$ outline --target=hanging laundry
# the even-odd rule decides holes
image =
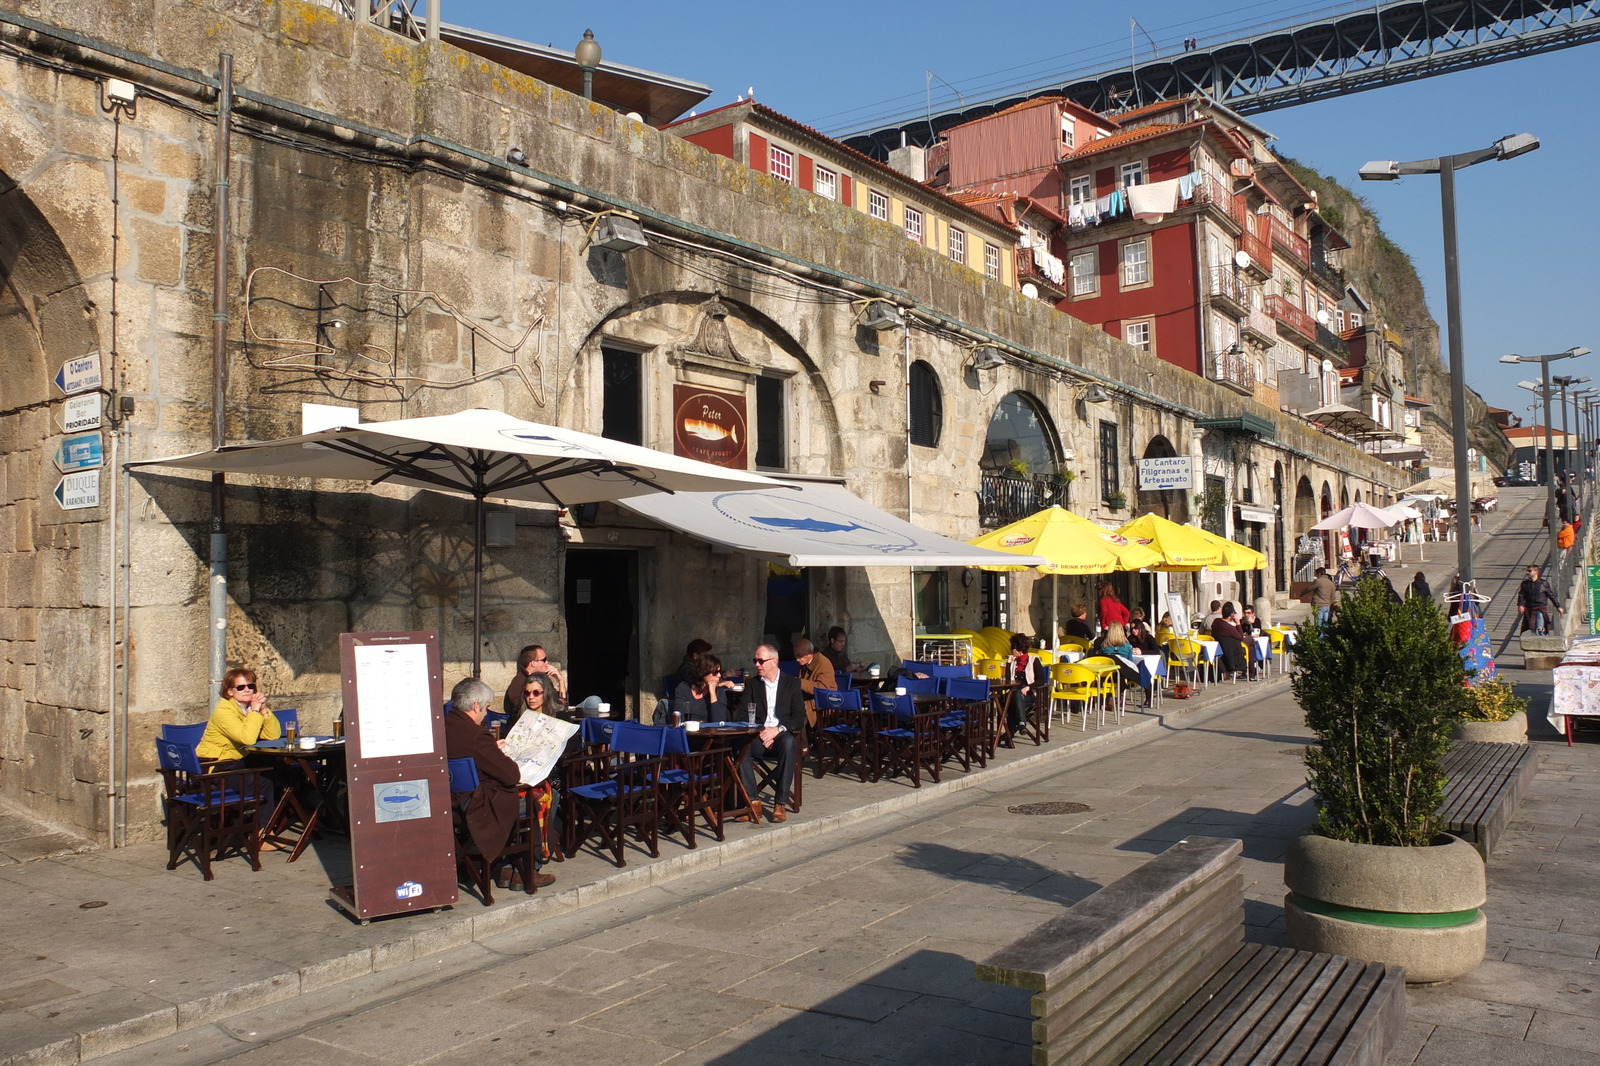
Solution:
[[[1115,192],[1099,198],[1094,202],[1096,221],[1112,216],[1114,202],[1119,194]]]
[[[1180,179],[1171,179],[1150,184],[1133,186],[1128,189],[1128,203],[1134,218],[1158,223],[1165,215],[1174,211],[1178,200]]]
[[[1197,190],[1203,183],[1204,177],[1202,171],[1192,171],[1179,179],[1179,200],[1188,200],[1192,198]]]

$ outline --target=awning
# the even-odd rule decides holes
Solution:
[[[805,567],[1045,565],[1047,559],[980,549],[920,528],[871,505],[837,485],[822,483],[791,483],[793,488],[719,492],[683,492],[617,500],[617,504],[670,528],[747,553],[786,559],[791,566]]]

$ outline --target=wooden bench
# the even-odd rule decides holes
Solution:
[[[1403,969],[1324,954],[1244,943],[1242,849],[1240,840],[1192,837],[1082,900],[976,968],[980,979],[1033,991],[1035,1066],[1109,1066],[1118,1062],[1146,1066],[1181,1062],[1217,1066],[1225,1064],[1382,1064],[1406,1020]]]
[[[1457,742],[1443,760],[1447,780],[1444,798],[1439,813],[1447,831],[1470,842],[1487,861],[1500,834],[1511,818],[1536,773],[1537,763],[1532,747],[1526,744],[1483,742]]]

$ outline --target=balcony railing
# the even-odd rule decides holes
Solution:
[[[1208,280],[1208,295],[1228,300],[1242,312],[1249,307],[1249,287],[1233,269],[1222,267],[1214,267],[1210,272]]]
[[[1270,346],[1277,342],[1277,332],[1273,319],[1265,311],[1250,305],[1246,311],[1246,315],[1241,324],[1241,329],[1249,333],[1253,333],[1262,343]]]
[[[1279,323],[1280,331],[1286,326],[1306,341],[1315,341],[1317,322],[1312,317],[1296,304],[1279,293],[1267,297],[1266,312]]]
[[[1283,248],[1285,252],[1301,264],[1309,265],[1309,241],[1295,233],[1289,226],[1273,216],[1270,220],[1271,238],[1273,243]]]
[[[1047,507],[1057,504],[1067,506],[1069,486],[1064,479],[1056,475],[1026,476],[1019,477],[986,472],[981,475],[979,499],[979,524],[986,528],[996,528],[1027,517]]]
[[[1023,248],[1016,251],[1016,271],[1019,282],[1024,279],[1044,283],[1047,293],[1058,298],[1066,295],[1065,280],[1065,266],[1062,260],[1049,253],[1030,248]]]
[[[1270,246],[1266,241],[1246,228],[1240,239],[1240,249],[1249,256],[1253,264],[1257,266],[1265,273],[1270,274],[1272,269],[1272,258]]]
[[[1319,322],[1315,326],[1315,334],[1313,341],[1332,355],[1342,359],[1347,358],[1349,354],[1347,346],[1337,334]]]
[[[1253,360],[1243,353],[1224,351],[1212,354],[1208,367],[1211,379],[1237,388],[1246,393],[1253,392],[1256,383]]]
[[[1207,173],[1195,192],[1195,202],[1213,204],[1223,211],[1237,224],[1243,227],[1247,224],[1247,209],[1242,197],[1231,192],[1222,181]]]

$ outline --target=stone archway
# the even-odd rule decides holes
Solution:
[[[9,576],[5,609],[13,620],[10,661],[42,664],[37,670],[0,675],[0,775],[7,801],[104,842],[109,831],[105,800],[111,763],[107,656],[111,629],[102,577],[111,573],[106,505],[64,510],[53,494],[61,477],[51,459],[59,439],[56,418],[61,394],[51,380],[63,361],[97,352],[103,375],[108,376],[96,315],[73,254],[39,205],[6,174],[0,174],[0,450],[10,459],[6,495],[0,499],[0,553],[6,557]],[[91,226],[109,215],[109,198],[91,206],[81,238],[92,237]],[[109,500],[113,485],[110,473],[99,471],[100,499]],[[103,233],[109,263],[109,222]]]

